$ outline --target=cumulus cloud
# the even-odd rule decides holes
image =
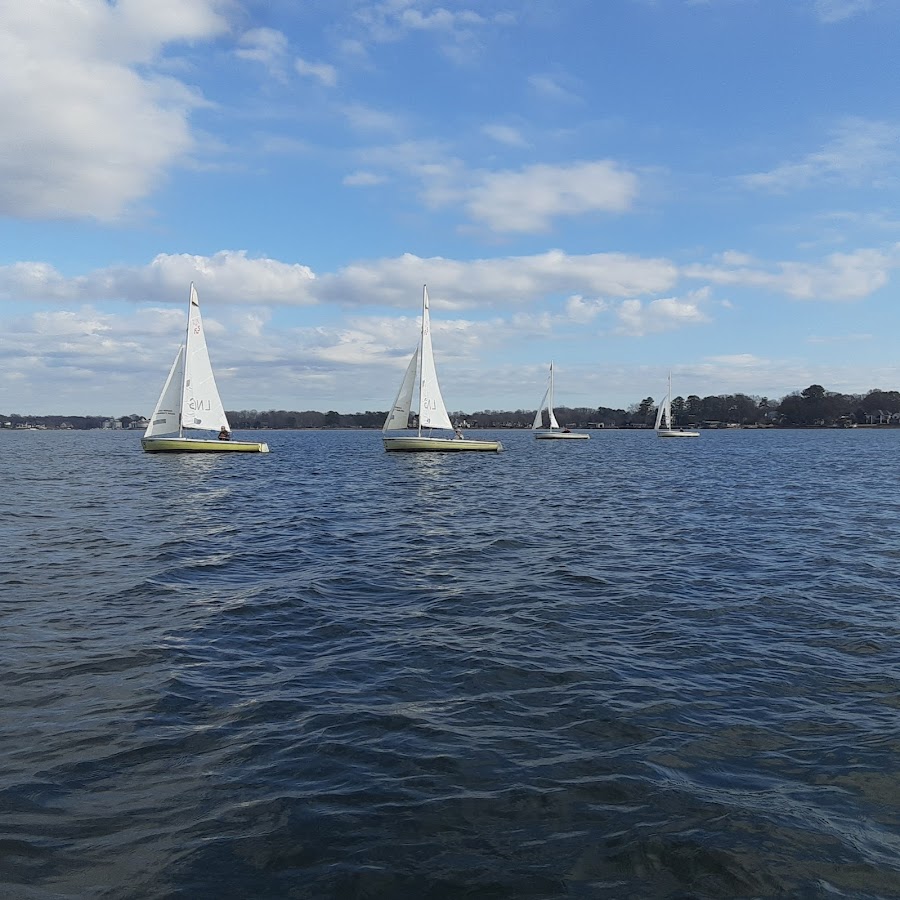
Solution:
[[[604,312],[609,308],[609,304],[603,300],[587,300],[579,295],[574,295],[567,300],[565,306],[568,317],[573,321],[580,323],[586,324],[594,320],[600,313]]]
[[[62,0],[8,0],[4,5],[4,26],[0,35],[0,116],[5,124],[0,133],[0,214],[32,219],[89,217],[107,221],[119,217],[130,204],[148,194],[170,166],[191,151],[194,142],[188,124],[188,113],[205,102],[195,90],[154,68],[162,49],[175,42],[212,39],[228,29],[221,0],[120,0],[118,4],[89,0],[76,4]]]
[[[317,280],[316,293],[321,301],[360,304],[378,304],[407,308],[424,283],[428,283],[432,308],[461,308],[485,306],[519,306],[552,296],[564,297],[574,293],[617,298],[657,293],[671,287],[677,278],[677,268],[667,260],[615,254],[569,255],[557,249],[545,253],[529,256],[462,261],[438,257],[422,258],[408,253],[400,257],[352,265]]]
[[[0,297],[10,300],[85,302],[104,300],[148,301],[181,303],[191,282],[195,282],[203,296],[220,303],[235,304],[267,303],[286,305],[310,305],[316,302],[310,288],[315,277],[308,267],[265,258],[250,258],[244,251],[222,251],[210,257],[185,254],[160,254],[144,267],[111,267],[73,278],[65,278],[52,267],[42,263],[20,263],[0,268]]]
[[[799,300],[860,300],[887,284],[890,272],[900,264],[900,244],[889,250],[861,249],[851,253],[835,253],[816,263],[784,261],[768,266],[744,255],[728,255],[721,258],[718,265],[695,265],[686,267],[683,273],[689,277],[699,278],[713,283],[761,287],[778,292]]]
[[[22,412],[146,412],[155,399],[183,329],[189,281],[196,281],[211,337],[211,350],[228,408],[384,408],[395,390],[397,373],[415,345],[421,285],[427,282],[434,312],[434,337],[449,386],[465,385],[466,397],[480,397],[477,360],[497,358],[497,367],[510,346],[539,335],[566,333],[586,339],[594,323],[604,323],[601,330],[641,337],[704,324],[713,299],[708,286],[689,294],[674,291],[684,273],[667,260],[616,254],[571,255],[555,250],[537,255],[474,260],[402,256],[359,263],[319,275],[307,267],[230,250],[207,256],[161,254],[143,266],[104,268],[71,278],[40,261],[0,267],[0,297],[19,310],[17,317],[6,316],[0,329],[0,385],[13,385]],[[698,378],[693,393],[707,380],[715,388],[774,393],[781,377],[749,353],[708,358],[709,378]],[[750,256],[732,252],[702,274],[712,284],[718,273],[731,283],[765,272]],[[284,308],[316,305],[316,317],[297,327]],[[518,377],[497,390],[497,397],[518,397],[522,373]],[[633,377],[623,388],[630,402],[641,393]],[[797,374],[788,386],[826,380]],[[855,266],[829,258],[825,263],[851,273]],[[451,388],[450,396],[463,407],[473,404]],[[599,381],[596,389],[606,398],[612,388]],[[856,265],[866,265],[866,255],[856,254]],[[105,392],[93,393],[95,383],[105,384]],[[40,393],[21,386],[40,385]]]
[[[706,297],[706,292],[698,292],[684,300],[672,297],[658,299],[648,302],[637,299],[627,299],[618,306],[617,315],[619,322],[619,332],[633,336],[643,336],[650,333],[666,332],[688,325],[702,324],[710,320],[701,308],[701,303]]]
[[[429,283],[433,308],[521,307],[553,297],[568,298],[569,315],[584,317],[588,310],[596,311],[603,298],[620,298],[656,294],[673,286],[679,270],[669,260],[614,254],[569,255],[557,249],[536,255],[463,261],[439,257],[426,258],[410,255],[356,263],[318,277],[308,266],[249,256],[245,251],[221,251],[211,256],[160,254],[145,266],[103,268],[75,277],[66,277],[44,262],[25,262],[0,267],[0,298],[19,301],[87,303],[108,300],[135,302],[180,303],[191,281],[195,282],[202,296],[227,305],[264,304],[275,306],[303,306],[332,303],[347,307],[384,306],[408,309],[417,305],[423,283]]]
[[[358,155],[365,170],[383,168],[418,182],[421,200],[431,209],[462,207],[474,223],[501,233],[538,233],[547,231],[556,219],[599,213],[620,214],[629,211],[637,198],[640,186],[638,175],[612,160],[589,160],[556,165],[536,164],[519,169],[471,170],[458,158],[451,155],[445,145],[435,141],[409,141],[391,145],[369,148]]]
[[[469,192],[466,205],[473,219],[499,231],[516,232],[537,232],[547,230],[553,218],[596,212],[621,213],[629,209],[637,193],[637,177],[632,173],[624,170],[612,161],[602,160],[561,166],[535,165],[517,172],[497,172],[485,174]]]

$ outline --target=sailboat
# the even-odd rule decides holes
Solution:
[[[498,451],[503,449],[500,441],[463,438],[462,432],[454,429],[446,409],[439,386],[434,361],[430,328],[429,303],[427,287],[423,285],[422,317],[419,343],[411,358],[399,391],[383,425],[383,443],[386,451]],[[390,432],[408,431],[410,411],[416,411],[418,419],[416,434],[397,435]],[[418,384],[417,408],[413,406],[414,392]],[[432,435],[433,428],[446,434]]]
[[[190,290],[190,302],[185,343],[180,346],[141,442],[143,450],[149,452],[270,452],[266,443],[232,440],[230,427],[216,385],[208,353],[196,289],[192,282]],[[219,438],[184,436],[186,431],[219,431]]]
[[[671,382],[671,374],[669,372],[667,392],[659,406],[654,427],[658,437],[671,437],[675,438],[688,437],[700,437],[699,431],[677,430],[672,427],[671,404],[672,393]]]
[[[573,432],[566,428],[560,428],[554,412],[553,403],[554,379],[553,363],[551,362],[547,387],[540,405],[536,413],[532,426],[535,438],[540,440],[553,439],[589,439],[589,434]],[[545,409],[548,413],[549,429],[543,430],[543,413]]]

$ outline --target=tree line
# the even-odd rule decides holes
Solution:
[[[826,390],[822,385],[814,384],[777,400],[740,393],[700,396],[674,397],[671,404],[673,425],[680,426],[830,427],[860,425],[900,425],[900,391],[871,390],[865,394],[844,394]],[[226,412],[234,429],[381,429],[387,410],[340,414],[336,411],[241,410]],[[556,407],[556,417],[561,424],[578,428],[607,427],[653,427],[658,403],[649,396],[625,409],[577,407]],[[489,410],[474,412],[455,411],[450,414],[454,423],[473,428],[529,428],[533,419],[535,410],[518,409],[513,411]],[[102,416],[26,416],[18,414],[0,415],[0,423],[7,428],[30,424],[56,428],[88,429],[104,427],[111,420]],[[134,414],[118,419],[124,428],[144,422],[143,416]]]
[[[671,404],[673,424],[679,426],[723,425],[789,427],[826,427],[875,424],[900,424],[900,391],[872,390],[865,394],[845,394],[828,391],[820,385],[815,384],[777,400],[740,393],[705,396],[674,397]],[[336,412],[269,410],[228,411],[229,420],[234,428],[254,429],[271,428],[381,428],[387,411],[344,414]],[[556,417],[561,424],[577,428],[606,427],[653,427],[658,405],[651,396],[625,409],[602,407],[555,407]],[[530,428],[536,410],[513,410],[454,411],[449,414],[454,422],[472,428]]]

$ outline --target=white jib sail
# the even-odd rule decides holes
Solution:
[[[543,427],[543,411],[547,405],[547,400],[549,392],[549,385],[544,395],[538,408],[535,415],[532,426],[532,430],[536,430]]]
[[[180,346],[154,410],[149,424],[144,434],[145,438],[166,435],[177,435],[179,431],[180,407],[184,367],[184,345]]]
[[[423,287],[423,316],[422,320],[420,389],[419,408],[419,428],[435,428],[451,430],[453,428],[442,397],[438,381],[434,362],[430,329],[430,321],[427,288]]]
[[[214,430],[224,427],[231,431],[218,391],[209,358],[196,289],[191,284],[190,307],[185,355],[184,380],[184,391],[182,401],[182,424],[184,428]]]
[[[667,397],[660,402],[657,413],[654,429],[659,430],[664,419],[667,400]],[[668,423],[666,423],[665,428],[668,429]]]
[[[654,427],[658,431],[662,425],[663,430],[671,430],[671,375],[669,374],[666,394],[659,406]]]
[[[549,429],[558,429],[559,425],[556,419],[553,407],[553,365],[551,362],[548,384],[532,425],[532,431],[543,427],[543,423],[542,414],[544,409],[548,410]]]
[[[396,398],[383,426],[383,431],[407,429],[413,392],[415,386],[418,357],[418,347],[411,358]]]

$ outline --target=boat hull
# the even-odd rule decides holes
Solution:
[[[701,433],[693,431],[682,431],[659,429],[657,432],[657,436],[661,438],[678,438],[699,437]]]
[[[169,437],[141,438],[142,449],[147,452],[251,452],[268,453],[269,449],[266,443],[233,440],[203,439]]]
[[[409,436],[398,436],[394,437],[383,437],[384,449],[388,451],[417,452],[458,452],[469,451],[498,452],[503,449],[501,442],[488,440]]]
[[[587,434],[575,432],[551,432],[538,432],[534,435],[536,440],[587,440],[591,437]]]

